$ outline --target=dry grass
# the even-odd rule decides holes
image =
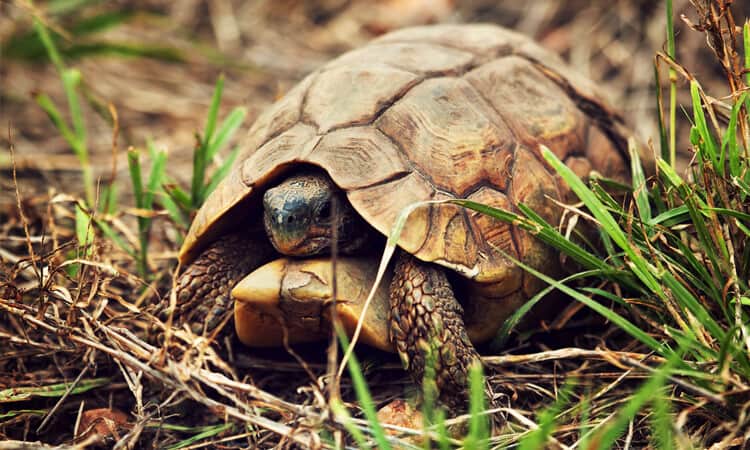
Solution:
[[[74,206],[81,193],[78,163],[28,94],[41,88],[55,98],[63,98],[54,72],[46,66],[13,61],[0,67],[2,82],[0,124],[10,129],[3,141],[9,152],[0,158],[0,414],[0,438],[15,440],[0,443],[0,449],[24,448],[20,442],[43,441],[39,448],[88,448],[94,446],[122,448],[162,448],[182,442],[183,448],[220,447],[332,447],[331,443],[348,443],[344,426],[328,406],[327,361],[322,345],[299,348],[293,356],[282,350],[248,353],[232,336],[223,336],[218,346],[186,329],[171,329],[153,314],[170,290],[180,229],[163,216],[156,217],[150,257],[152,277],[146,281],[135,275],[135,260],[108,240],[98,236],[84,253],[74,244]],[[200,128],[219,66],[227,72],[226,111],[240,103],[250,106],[251,119],[297,80],[335,54],[359,44],[390,27],[433,21],[492,21],[517,28],[566,56],[573,64],[606,84],[607,90],[642,135],[657,140],[652,65],[655,51],[664,47],[663,11],[648,1],[609,1],[459,2],[409,11],[410,1],[392,1],[376,8],[365,1],[250,2],[245,6],[226,0],[206,2],[142,2],[132,7],[149,13],[107,34],[106,39],[135,38],[152,41],[166,32],[166,41],[185,52],[187,62],[178,64],[157,59],[85,58],[75,62],[88,81],[93,97],[115,103],[123,132],[113,149],[111,127],[90,110],[94,172],[107,179],[112,170],[124,180],[124,145],[140,145],[148,135],[169,149],[171,174],[183,183],[188,175],[195,130]],[[614,326],[577,311],[564,324],[526,336],[515,336],[504,356],[486,356],[490,378],[502,406],[496,412],[508,420],[495,445],[513,444],[536,426],[536,413],[555,402],[567,377],[578,379],[574,396],[565,409],[551,448],[575,448],[587,428],[609,419],[660,361]],[[677,436],[679,443],[694,439],[707,447],[724,448],[741,445],[747,411],[730,411],[725,400],[681,378],[673,378],[670,390],[677,425],[693,435]],[[363,348],[357,351],[377,404],[413,394],[412,386],[394,357]],[[728,93],[720,68],[709,67],[702,35],[679,23],[678,60],[684,63],[686,73],[696,73],[718,102]],[[26,2],[0,3],[0,42],[29,23]],[[647,416],[637,416],[620,445],[639,449],[650,439]],[[128,237],[138,212],[126,210],[109,219]],[[340,385],[342,399],[356,412],[356,397],[348,377]],[[675,1],[675,10],[694,16],[687,1]],[[687,132],[678,132],[680,149],[688,149]],[[736,400],[748,397],[747,391],[736,390]],[[186,442],[204,432],[204,439]],[[212,51],[194,51],[209,45]]]

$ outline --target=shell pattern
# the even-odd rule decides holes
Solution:
[[[620,117],[608,107],[591,81],[576,74],[557,57],[521,35],[492,25],[440,25],[399,30],[379,38],[364,47],[345,53],[308,76],[255,121],[233,170],[212,194],[195,219],[180,255],[183,264],[192,260],[205,245],[233,224],[262,215],[257,199],[268,184],[301,163],[322,167],[346,194],[353,207],[376,229],[387,236],[403,209],[416,202],[460,198],[510,210],[524,202],[553,225],[559,221],[560,210],[550,199],[565,199],[569,192],[541,158],[540,144],[547,146],[579,175],[586,176],[592,169],[614,178],[626,178],[625,133]],[[491,286],[489,297],[502,297],[515,292],[526,298],[538,290],[538,283],[503,256],[504,252],[544,271],[555,273],[556,256],[532,236],[512,226],[451,204],[432,202],[410,213],[398,245],[422,260],[448,267],[481,286]]]

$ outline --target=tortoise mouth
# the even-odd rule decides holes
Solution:
[[[331,244],[331,235],[330,226],[324,225],[307,228],[304,234],[268,233],[270,241],[276,250],[283,255],[294,256],[315,256],[330,250]]]

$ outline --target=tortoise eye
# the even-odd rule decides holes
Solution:
[[[331,200],[326,200],[320,208],[319,207],[318,213],[318,217],[321,218],[326,219],[330,217],[331,213]]]

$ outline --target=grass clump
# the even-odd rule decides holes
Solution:
[[[242,124],[247,112],[245,107],[235,107],[222,122],[218,124],[218,116],[224,84],[224,76],[220,75],[217,81],[207,116],[203,135],[196,134],[196,144],[193,155],[193,170],[189,192],[173,184],[167,188],[167,192],[179,209],[169,209],[170,214],[177,223],[187,223],[189,218],[204,202],[208,196],[229,172],[239,152],[239,148],[235,147],[223,161],[219,163],[218,167],[210,177],[206,174],[210,165],[217,157],[220,150],[225,146]]]
[[[44,110],[79,160],[84,190],[84,199],[77,203],[75,217],[79,255],[89,256],[94,239],[94,225],[100,229],[104,235],[136,260],[138,274],[144,279],[149,278],[150,271],[148,260],[151,229],[153,218],[159,215],[158,207],[164,208],[175,223],[186,229],[191,216],[203,203],[210,193],[226,175],[234,162],[239,149],[234,148],[211,176],[207,177],[207,170],[241,125],[246,115],[246,107],[235,107],[224,120],[219,122],[218,116],[224,81],[223,74],[217,80],[203,135],[196,135],[197,144],[194,151],[193,174],[189,194],[170,180],[166,173],[167,153],[156,149],[151,142],[147,143],[151,169],[144,184],[142,151],[130,147],[127,157],[131,186],[135,199],[135,213],[137,224],[137,236],[132,240],[112,226],[111,219],[119,213],[117,185],[114,174],[107,184],[99,184],[94,178],[87,138],[87,127],[81,99],[82,75],[77,69],[67,67],[57,46],[57,41],[39,18],[33,18],[33,25],[39,40],[57,71],[62,82],[66,98],[70,123],[65,120],[59,108],[48,95],[41,93],[36,95],[37,104]],[[110,104],[109,115],[104,119],[113,124],[115,153],[118,128],[116,109]],[[110,25],[118,24],[121,20],[103,21]]]
[[[723,127],[716,109],[696,79],[675,62],[671,19],[668,25],[669,53],[660,57],[670,65],[670,113],[669,117],[670,139],[662,139],[662,158],[657,159],[656,176],[647,180],[632,142],[632,185],[626,188],[627,201],[618,202],[603,180],[593,179],[587,186],[548,149],[543,149],[543,156],[572,189],[586,207],[604,245],[601,249],[573,243],[533,212],[522,206],[520,215],[467,202],[459,203],[503,220],[512,221],[574,259],[584,270],[574,276],[611,285],[612,290],[589,287],[576,288],[528,270],[605,317],[666,362],[659,368],[646,367],[653,373],[622,409],[587,434],[587,448],[610,448],[624,436],[625,427],[639,415],[652,415],[652,441],[661,448],[674,448],[677,441],[670,403],[678,398],[698,409],[707,403],[729,420],[722,443],[744,434],[749,420],[740,412],[746,405],[732,393],[750,387],[750,285],[750,211],[748,206],[750,163],[748,152],[748,97],[745,71],[750,60],[749,24],[743,25],[743,39],[737,39],[730,10],[698,9],[702,27],[728,57],[724,65],[732,92]],[[692,103],[690,142],[696,155],[687,175],[681,175],[675,167],[675,90],[677,73],[688,79]],[[626,308],[619,313],[609,307],[613,302]],[[746,55],[742,66],[736,63],[742,52]],[[735,42],[744,42],[743,49],[733,47]]]

